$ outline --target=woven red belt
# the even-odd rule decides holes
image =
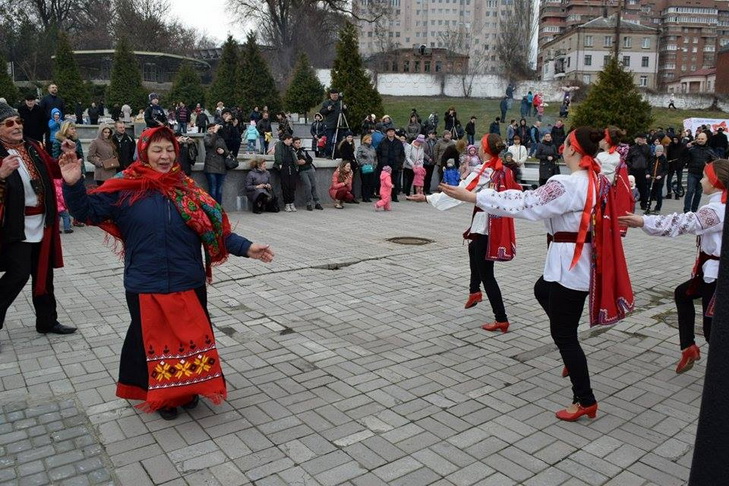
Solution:
[[[553,243],[577,243],[578,232],[557,232],[553,235],[551,234],[547,234],[547,238],[548,244]],[[587,233],[585,243],[591,243],[591,233]]]
[[[44,206],[27,207],[26,205],[24,212],[25,216],[30,216],[43,214],[45,210]]]

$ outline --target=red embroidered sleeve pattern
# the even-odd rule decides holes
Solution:
[[[721,222],[719,217],[713,209],[708,207],[703,207],[705,208],[700,208],[696,215],[697,218],[702,229],[706,230],[706,229],[720,224]]]
[[[536,197],[539,205],[545,205],[557,199],[565,194],[565,188],[559,181],[550,181],[538,188],[533,192]]]

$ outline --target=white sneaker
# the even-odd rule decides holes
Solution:
[[[291,204],[290,205],[290,209],[292,212],[296,212],[297,210],[293,203]]]
[[[284,210],[286,212],[292,212],[291,204],[286,204]]]

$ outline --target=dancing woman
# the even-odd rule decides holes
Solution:
[[[691,212],[657,216],[641,216],[630,214],[620,217],[618,221],[631,227],[641,227],[648,235],[673,237],[685,234],[697,235],[698,254],[691,279],[679,285],[675,290],[674,295],[678,316],[679,333],[682,356],[676,368],[676,373],[682,373],[691,369],[700,356],[700,349],[695,343],[695,315],[694,300],[702,299],[703,328],[705,339],[709,342],[712,320],[709,310],[710,304],[715,293],[718,274],[725,212],[729,182],[729,160],[719,159],[706,165],[703,177],[700,181],[704,194],[709,195],[709,203],[703,206],[695,213]]]
[[[572,422],[585,415],[593,419],[596,415],[598,406],[591,387],[586,357],[579,343],[577,331],[585,300],[590,296],[590,325],[611,324],[621,319],[635,305],[614,211],[614,197],[609,188],[610,182],[600,174],[600,168],[594,157],[604,133],[587,127],[580,127],[570,133],[565,142],[563,154],[566,165],[571,171],[571,175],[554,175],[544,185],[533,191],[508,190],[501,192],[485,189],[475,194],[458,187],[440,186],[441,190],[451,197],[476,204],[481,209],[489,214],[533,220],[544,220],[550,242],[543,275],[534,286],[535,296],[549,317],[551,335],[560,352],[572,384],[573,401],[570,406],[556,413],[557,418]]]
[[[470,271],[470,294],[465,306],[467,310],[483,300],[480,286],[482,282],[495,316],[495,321],[482,326],[483,330],[507,332],[509,324],[499,285],[494,276],[494,261],[510,261],[515,255],[516,243],[513,219],[506,217],[492,217],[475,205],[472,217],[471,224],[464,234],[464,238],[470,240],[468,248]],[[472,170],[466,179],[462,181],[459,186],[469,193],[474,194],[487,187],[497,191],[512,189],[520,190],[521,186],[514,179],[513,172],[506,167],[498,156],[506,147],[500,136],[489,133],[481,140],[481,150],[486,161]],[[458,206],[462,202],[443,193],[408,196],[409,200],[426,201],[439,210],[445,210]]]

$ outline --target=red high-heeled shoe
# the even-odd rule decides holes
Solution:
[[[695,343],[682,351],[682,356],[676,368],[676,373],[679,374],[688,371],[693,368],[694,362],[700,359],[700,349]]]
[[[495,321],[491,323],[487,323],[482,326],[482,329],[489,331],[496,331],[500,330],[502,333],[506,333],[510,325],[508,321],[502,322]]]
[[[479,290],[479,292],[472,293],[470,294],[464,307],[466,309],[468,309],[475,306],[477,303],[482,302],[482,294]]]
[[[569,371],[567,367],[565,366],[562,371],[561,374],[562,377],[568,377],[569,375]]]
[[[566,409],[561,410],[555,413],[556,418],[561,420],[573,422],[578,420],[581,416],[586,415],[591,419],[595,418],[598,408],[598,404],[596,403],[588,407],[584,407],[578,404],[578,408],[576,412],[570,412]]]

